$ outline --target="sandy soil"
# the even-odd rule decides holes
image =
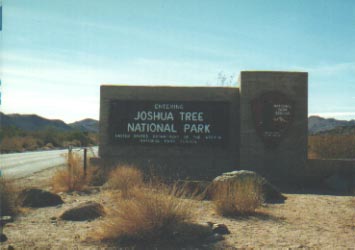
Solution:
[[[225,236],[225,240],[214,245],[215,249],[227,249],[301,248],[336,249],[355,248],[355,197],[346,196],[313,195],[303,194],[285,194],[289,199],[283,204],[268,205],[260,209],[260,215],[242,218],[227,218],[219,216],[214,212],[212,203],[208,201],[192,201],[196,214],[195,221],[200,224],[209,221],[226,224],[232,234]],[[85,201],[98,201],[107,208],[114,206],[106,192],[102,191],[88,195],[76,193],[70,194],[61,193],[62,198],[66,202],[62,206],[47,208],[29,209],[12,223],[6,225],[3,232],[8,236],[8,241],[1,244],[1,249],[8,249],[9,244],[17,249],[119,249],[115,245],[103,242],[93,241],[90,237],[105,220],[104,218],[89,222],[71,222],[55,219],[65,210]],[[30,178],[20,180],[16,182],[22,186],[37,186],[50,190],[49,180],[54,171],[48,170],[36,174]]]

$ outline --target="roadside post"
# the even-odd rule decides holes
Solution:
[[[83,161],[84,159],[83,166],[84,170],[84,174],[86,177],[87,169],[87,149],[85,146],[84,151],[84,157]]]
[[[71,187],[72,184],[73,169],[72,167],[72,149],[73,149],[72,145],[69,145],[68,150],[68,163],[69,177],[69,181]]]
[[[71,161],[72,151],[72,147],[70,144],[68,147],[68,165],[70,169],[71,167],[70,168]]]

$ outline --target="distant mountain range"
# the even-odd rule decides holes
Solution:
[[[31,131],[42,130],[47,128],[51,128],[63,131],[77,130],[97,133],[99,130],[99,121],[92,119],[86,119],[78,121],[73,123],[67,124],[61,120],[56,119],[54,120],[44,118],[36,115],[6,114],[0,113],[0,126],[14,126],[26,131]],[[355,120],[348,121],[344,120],[338,120],[331,118],[328,119],[317,116],[310,116],[308,119],[308,130],[309,134],[327,133],[334,134],[351,134],[355,132]]]
[[[308,119],[308,128],[309,134],[315,134],[328,132],[334,134],[341,134],[349,132],[353,130],[355,130],[355,120],[345,121],[347,120],[337,120],[332,118],[328,118],[328,119],[317,116],[310,116]]]
[[[61,120],[56,119],[54,120],[44,118],[34,114],[30,115],[12,114],[5,114],[0,112],[0,125],[6,127],[13,126],[21,129],[27,131],[35,131],[42,130],[48,128],[52,128],[58,130],[64,131],[77,130],[88,132],[92,132],[97,133],[99,130],[99,121],[92,119],[86,119],[72,123],[68,124]]]
[[[99,133],[99,121],[92,119],[88,118],[83,120],[82,120],[69,124],[72,128],[75,128],[82,131],[93,132]]]

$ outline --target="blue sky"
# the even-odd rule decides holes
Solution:
[[[277,70],[309,72],[309,113],[341,119],[355,119],[355,0],[290,0],[246,1],[236,0],[226,1],[192,0],[166,1],[70,0],[2,0],[3,10],[3,29],[1,33],[1,51],[2,111],[6,113],[34,113],[50,118],[56,118],[71,122],[88,117],[99,119],[99,85],[104,84],[218,86],[222,82],[217,78],[220,73],[233,79],[232,85],[238,85],[237,78],[241,70]]]

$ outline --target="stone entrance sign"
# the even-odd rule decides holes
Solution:
[[[307,111],[308,101],[308,73],[302,72],[242,71],[240,77],[240,88],[226,87],[181,87],[101,85],[100,110],[100,140],[99,153],[101,160],[106,167],[121,164],[132,164],[146,171],[150,171],[172,177],[198,179],[212,179],[222,173],[238,169],[253,170],[270,179],[295,180],[303,175],[307,160],[307,134],[308,116]]]
[[[262,94],[253,100],[251,104],[253,118],[255,127],[258,134],[262,139],[267,147],[274,147],[278,146],[282,139],[285,134],[293,121],[294,109],[294,103],[291,98],[280,92],[274,91],[270,91]]]
[[[100,112],[100,138],[99,155],[104,165],[109,166],[121,164],[130,164],[138,166],[145,171],[158,173],[169,176],[182,178],[186,177],[204,179],[213,178],[221,173],[233,170],[239,163],[239,93],[238,88],[189,87],[135,86],[123,86],[105,85],[101,87]]]
[[[190,145],[227,147],[228,143],[229,127],[228,121],[229,117],[229,105],[227,102],[181,101],[145,101],[123,100],[112,100],[110,104],[109,126],[110,142],[111,145],[127,144],[144,145],[175,145],[186,146]]]

